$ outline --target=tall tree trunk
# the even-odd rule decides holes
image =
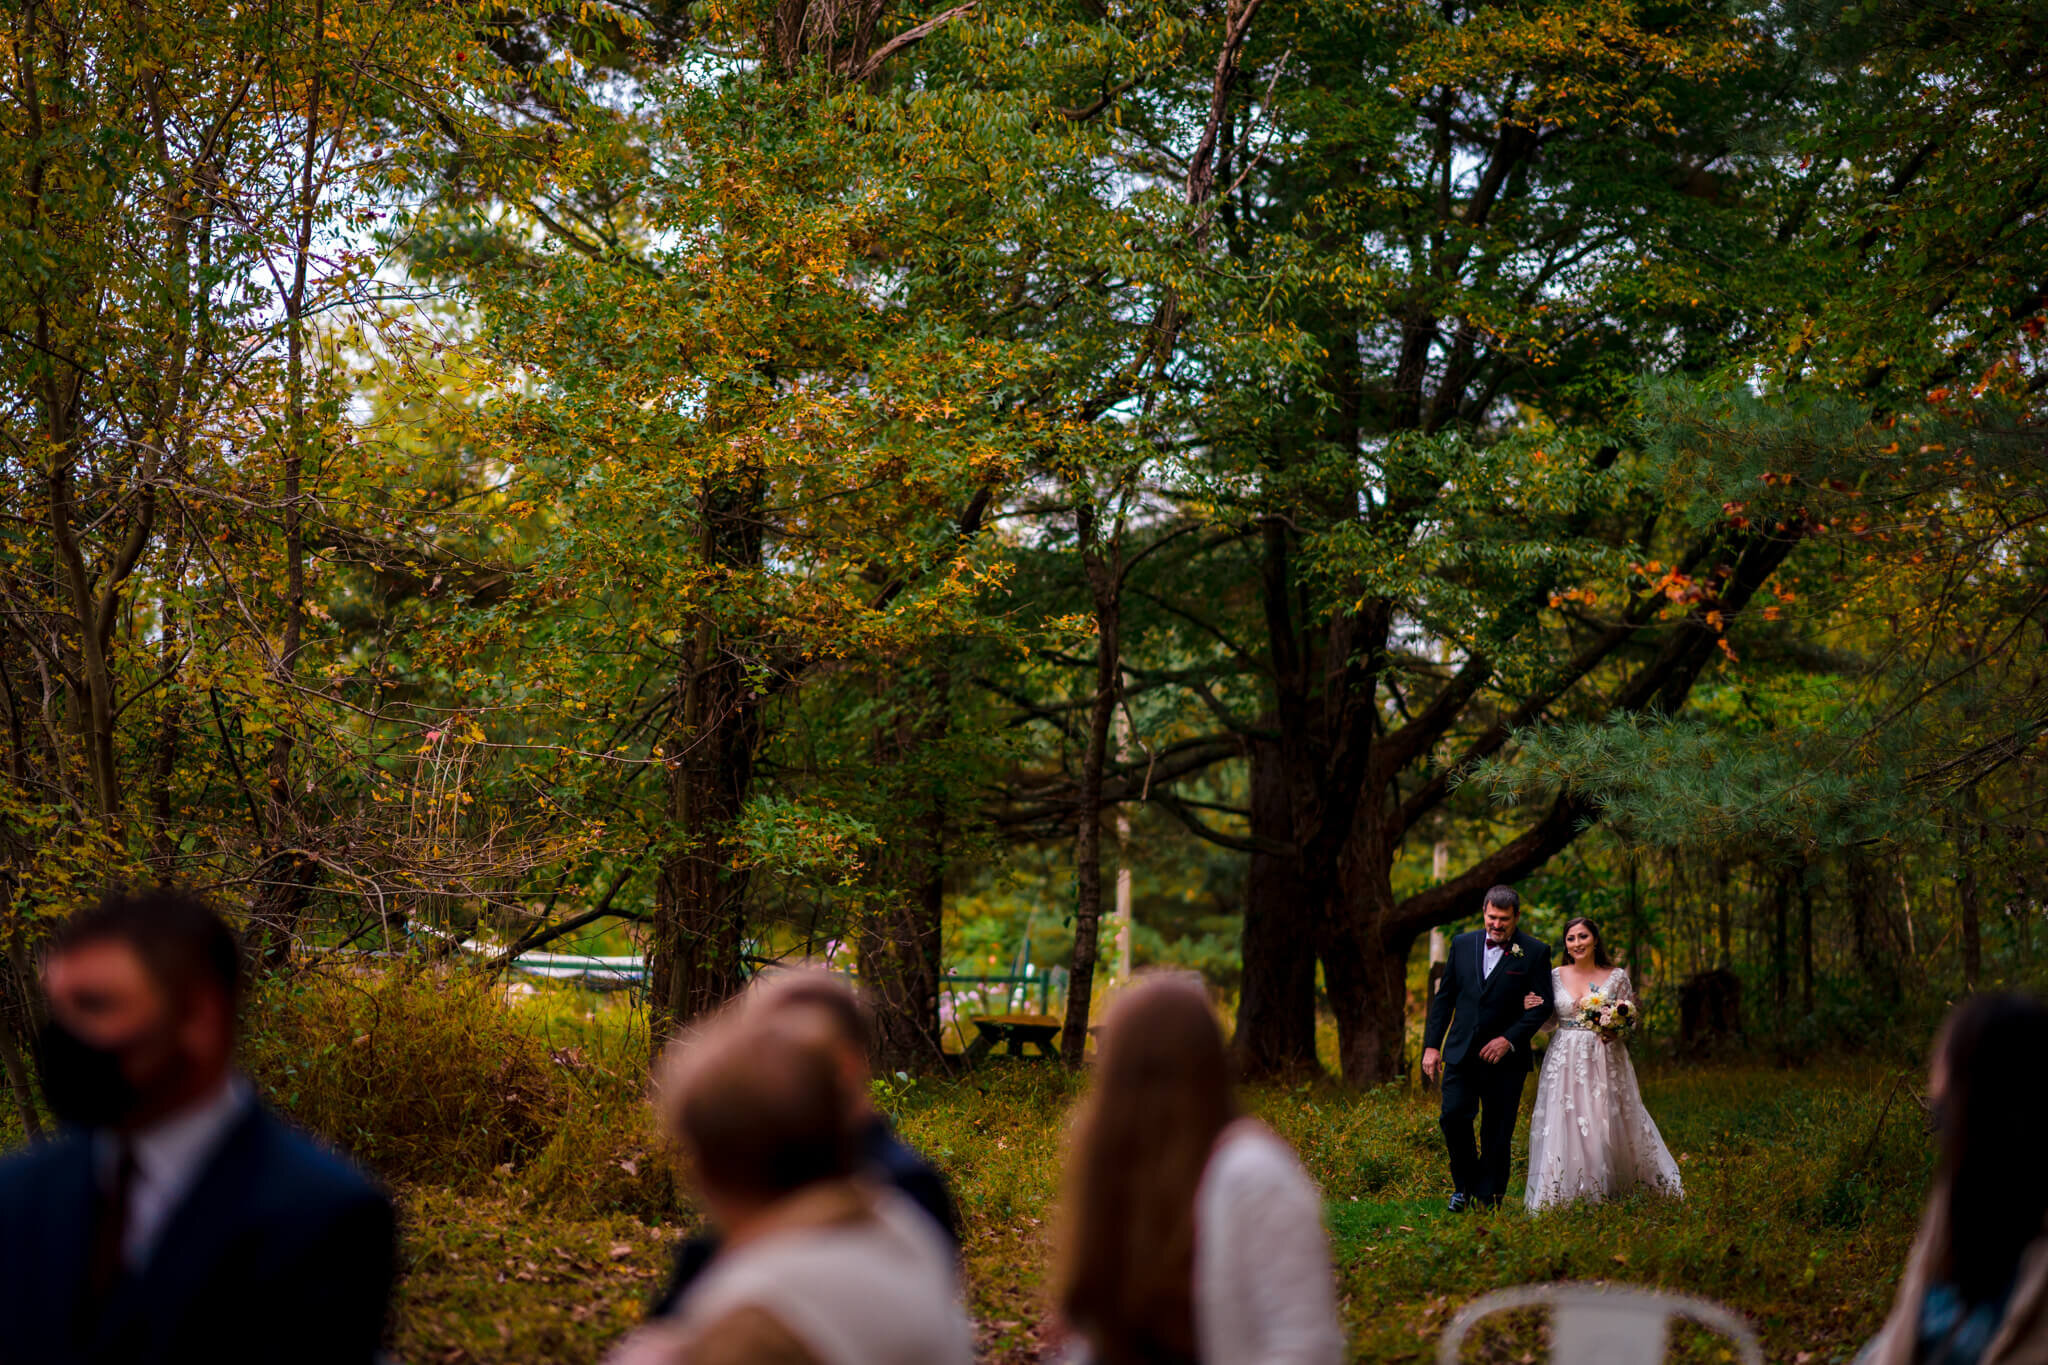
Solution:
[[[305,608],[305,543],[302,500],[305,459],[309,444],[306,306],[315,223],[316,176],[323,96],[322,63],[326,35],[325,0],[315,0],[309,34],[315,63],[308,89],[302,145],[300,199],[296,213],[293,274],[283,302],[286,323],[287,413],[281,487],[285,572],[282,637],[276,664],[279,708],[287,715],[279,718],[267,764],[268,826],[251,909],[253,931],[268,938],[261,958],[272,966],[281,965],[290,952],[320,869],[298,849],[292,763],[296,734],[290,715],[296,712],[296,665],[303,643]]]
[[[922,770],[929,749],[944,743],[952,731],[954,682],[943,644],[908,686],[900,675],[878,680],[878,686],[914,700],[916,710],[900,711],[897,723],[877,737],[878,761],[907,773],[911,784],[903,796],[905,835],[894,842],[911,856],[893,863],[885,881],[893,893],[888,923],[876,926],[879,941],[861,946],[861,969],[876,1018],[877,1059],[891,1069],[946,1065],[939,1011],[943,972],[943,919],[948,821],[945,777]],[[984,484],[969,497],[956,522],[956,534],[962,546],[979,536],[994,489]]]
[[[943,782],[921,768],[950,729],[950,671],[942,664],[929,670],[914,666],[876,677],[876,689],[885,717],[875,736],[874,757],[878,779],[898,777],[892,796],[895,829],[874,869],[879,903],[860,923],[858,940],[860,973],[874,1021],[874,1063],[883,1070],[926,1070],[945,1066],[939,1015],[939,996],[942,973],[946,808]]]
[[[1340,1073],[1349,1084],[1368,1085],[1397,1076],[1404,1070],[1406,1030],[1406,963],[1417,932],[1396,928],[1391,872],[1396,850],[1387,844],[1388,825],[1377,811],[1361,811],[1345,847],[1331,892],[1320,898],[1315,940],[1337,1028]]]
[[[1865,981],[1882,999],[1896,1001],[1901,993],[1895,946],[1890,942],[1887,888],[1867,855],[1861,850],[1854,850],[1848,856],[1847,890],[1850,902],[1853,943],[1858,968]]]
[[[1085,1056],[1101,915],[1101,839],[1103,775],[1111,724],[1121,682],[1119,621],[1123,574],[1125,484],[1118,489],[1106,551],[1091,494],[1084,488],[1077,500],[1077,531],[1097,621],[1097,677],[1086,747],[1076,847],[1077,902],[1062,1055],[1073,1066]],[[1189,163],[1184,199],[1191,208],[1204,204],[1213,193],[1219,138],[1251,20],[1264,0],[1231,0],[1225,11],[1224,37],[1213,81],[1210,111]],[[1162,370],[1184,319],[1177,290],[1168,286],[1152,319],[1147,347],[1150,367]],[[1204,219],[1196,238],[1206,241],[1207,223]],[[1133,368],[1124,382],[1138,378],[1141,369]]]
[[[715,1009],[738,992],[744,981],[743,945],[748,874],[732,862],[728,838],[740,819],[748,795],[760,726],[738,661],[726,655],[710,622],[698,625],[688,675],[681,682],[684,698],[676,746],[681,752],[669,768],[669,812],[678,842],[659,865],[649,967],[651,1039],[658,1049],[674,1027]]]
[[[1798,870],[1800,910],[1799,921],[1802,1012],[1810,1018],[1815,1008],[1815,949],[1813,931],[1813,902],[1812,889],[1806,875],[1807,870],[1803,864]]]
[[[1981,900],[1974,862],[1966,858],[1957,881],[1959,907],[1962,968],[1965,987],[1973,992],[1980,983],[1982,967]]]
[[[1965,827],[1961,841],[1957,886],[1963,978],[1967,989],[1974,991],[1978,986],[1982,969],[1981,897],[1977,874],[1977,853],[1983,841],[1984,829],[1978,818],[1978,798],[1974,785],[1965,792]]]
[[[859,938],[860,972],[874,1021],[873,1062],[879,1070],[931,1070],[945,1066],[939,1018],[943,903],[942,836],[936,828],[927,835],[911,836],[912,849],[902,858],[888,859],[884,875],[890,884],[878,907],[863,920]]]
[[[167,682],[157,700],[158,716],[149,784],[152,856],[159,884],[168,884],[173,878],[177,863],[178,841],[174,825],[171,785],[182,735],[180,720],[186,699],[180,686]],[[167,677],[177,664],[180,646],[180,622],[175,606],[166,603],[162,615],[162,635],[159,653],[159,670]]]
[[[1789,874],[1781,870],[1775,875],[1773,889],[1773,907],[1772,968],[1774,1005],[1780,1020],[1784,1019],[1789,997],[1789,961],[1788,922],[1791,887]]]
[[[1639,860],[1633,852],[1625,853],[1625,878],[1624,887],[1628,956],[1626,964],[1640,998],[1647,996],[1650,989],[1649,971],[1642,955],[1643,910],[1641,893]]]
[[[1400,1076],[1405,1069],[1407,960],[1418,935],[1388,928],[1388,916],[1383,913],[1366,918],[1358,915],[1346,896],[1327,906],[1319,954],[1337,1029],[1339,1072],[1347,1084],[1366,1087]]]
[[[1716,881],[1714,902],[1717,956],[1716,967],[1729,970],[1734,964],[1733,937],[1733,896],[1729,866],[1723,862],[1717,862],[1715,868]]]
[[[36,1107],[32,1080],[17,1040],[33,1039],[40,1025],[33,1003],[36,980],[22,971],[26,955],[19,951],[21,936],[18,920],[10,936],[11,951],[0,981],[0,1066],[4,1069],[24,1133],[32,1143],[42,1141],[43,1131]],[[13,896],[0,886],[0,923],[13,917]]]
[[[47,514],[73,611],[77,618],[79,684],[73,686],[76,727],[93,797],[93,813],[103,822],[111,822],[122,806],[122,795],[115,748],[116,682],[108,653],[112,619],[120,598],[120,580],[99,586],[76,536],[75,455],[69,446],[74,435],[67,422],[52,423],[52,468],[47,480]]]
[[[1082,553],[1096,616],[1097,666],[1084,755],[1076,845],[1077,900],[1066,1012],[1061,1043],[1062,1057],[1072,1066],[1084,1058],[1091,1015],[1093,978],[1098,958],[1102,895],[1101,856],[1104,770],[1121,676],[1120,635],[1122,516],[1117,514],[1105,550],[1092,502],[1084,491],[1078,507]]]
[[[746,978],[742,958],[748,873],[731,859],[729,840],[744,811],[764,730],[741,644],[755,644],[754,633],[743,624],[728,637],[708,612],[697,619],[677,685],[680,698],[675,725],[667,737],[669,813],[676,840],[660,862],[648,957],[650,1041],[658,1051],[674,1027],[717,1008],[738,992]],[[700,554],[705,565],[741,571],[759,567],[762,554],[761,481],[752,472],[745,472],[702,489],[699,508]]]
[[[1242,975],[1234,1045],[1241,1074],[1250,1077],[1291,1077],[1318,1072],[1315,1030],[1315,919],[1309,891],[1299,880],[1296,859],[1270,849],[1292,842],[1293,822],[1278,744],[1260,737],[1250,742],[1250,828],[1257,846],[1250,855],[1241,946]]]

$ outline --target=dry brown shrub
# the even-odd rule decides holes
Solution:
[[[525,1164],[546,1146],[575,1097],[542,1041],[520,1027],[486,980],[470,972],[443,970],[365,974],[331,971],[267,983],[255,992],[245,1019],[243,1062],[269,1101],[291,1118],[391,1181],[457,1185]]]

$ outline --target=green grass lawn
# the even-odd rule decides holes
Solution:
[[[1248,1105],[1294,1145],[1326,1194],[1326,1220],[1357,1360],[1427,1362],[1450,1314],[1488,1289],[1532,1281],[1605,1281],[1662,1286],[1712,1298],[1746,1313],[1763,1335],[1767,1359],[1805,1365],[1847,1360],[1883,1318],[1924,1194],[1932,1150],[1907,1072],[1867,1062],[1788,1071],[1760,1065],[1681,1066],[1642,1059],[1645,1097],[1685,1175],[1685,1200],[1640,1199],[1529,1216],[1516,1207],[1458,1218],[1442,1212],[1446,1171],[1433,1094],[1398,1086],[1360,1095],[1328,1085],[1250,1090]],[[693,1215],[641,1100],[643,1044],[590,1002],[564,992],[506,1005],[488,989],[428,976],[402,982],[306,979],[258,999],[249,1027],[248,1063],[274,1102],[385,1173],[403,1202],[404,1272],[397,1308],[397,1356],[405,1362],[592,1362],[635,1321]],[[884,1081],[877,1097],[952,1179],[966,1228],[966,1283],[984,1360],[1016,1363],[1044,1358],[1053,1347],[1046,1302],[1064,1133],[1083,1081],[1051,1064],[999,1060],[957,1080]],[[1534,1323],[1477,1343],[1467,1360],[1541,1360]],[[1726,1358],[1701,1339],[1679,1338],[1682,1359]]]
[[[1645,1197],[1530,1216],[1511,1203],[1499,1212],[1455,1217],[1443,1211],[1447,1182],[1433,1094],[1397,1087],[1359,1096],[1328,1088],[1253,1090],[1253,1110],[1293,1142],[1327,1195],[1326,1215],[1355,1356],[1370,1361],[1429,1361],[1448,1315],[1488,1289],[1535,1281],[1570,1280],[1650,1284],[1720,1300],[1751,1316],[1773,1361],[1845,1361],[1882,1320],[1917,1214],[1931,1156],[1917,1107],[1904,1095],[1884,1111],[1899,1072],[1846,1066],[1795,1072],[1743,1066],[1645,1068],[1645,1095],[1688,1181],[1684,1201]],[[1049,1207],[1056,1191],[1059,1141],[1073,1087],[1066,1078],[1013,1067],[973,1081],[917,1086],[896,1103],[906,1132],[953,1172],[969,1222],[968,1288],[992,1358],[1025,1360],[1043,1347]],[[1471,1359],[1522,1360],[1537,1344],[1529,1331],[1488,1342]],[[1681,1335],[1681,1355],[1716,1360],[1722,1353]]]

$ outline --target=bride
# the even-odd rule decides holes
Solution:
[[[1564,963],[1552,971],[1556,1034],[1543,1060],[1532,1120],[1526,1203],[1531,1211],[1581,1200],[1614,1197],[1640,1186],[1677,1196],[1682,1194],[1679,1170],[1644,1106],[1626,1047],[1578,1022],[1577,1014],[1587,995],[1597,990],[1606,1002],[1636,1001],[1626,970],[1612,966],[1596,927],[1583,916],[1569,921],[1564,936]],[[1540,1005],[1543,997],[1532,992],[1524,1002],[1529,1009]]]

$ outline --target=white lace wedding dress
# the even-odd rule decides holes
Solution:
[[[1532,1119],[1526,1202],[1531,1211],[1585,1199],[1604,1200],[1644,1186],[1675,1196],[1683,1194],[1679,1170],[1644,1106],[1625,1042],[1606,1043],[1574,1018],[1580,1002],[1564,984],[1560,969],[1552,970],[1556,1030],[1543,1061]],[[1616,967],[1596,988],[1608,1000],[1636,1001],[1626,971]]]

